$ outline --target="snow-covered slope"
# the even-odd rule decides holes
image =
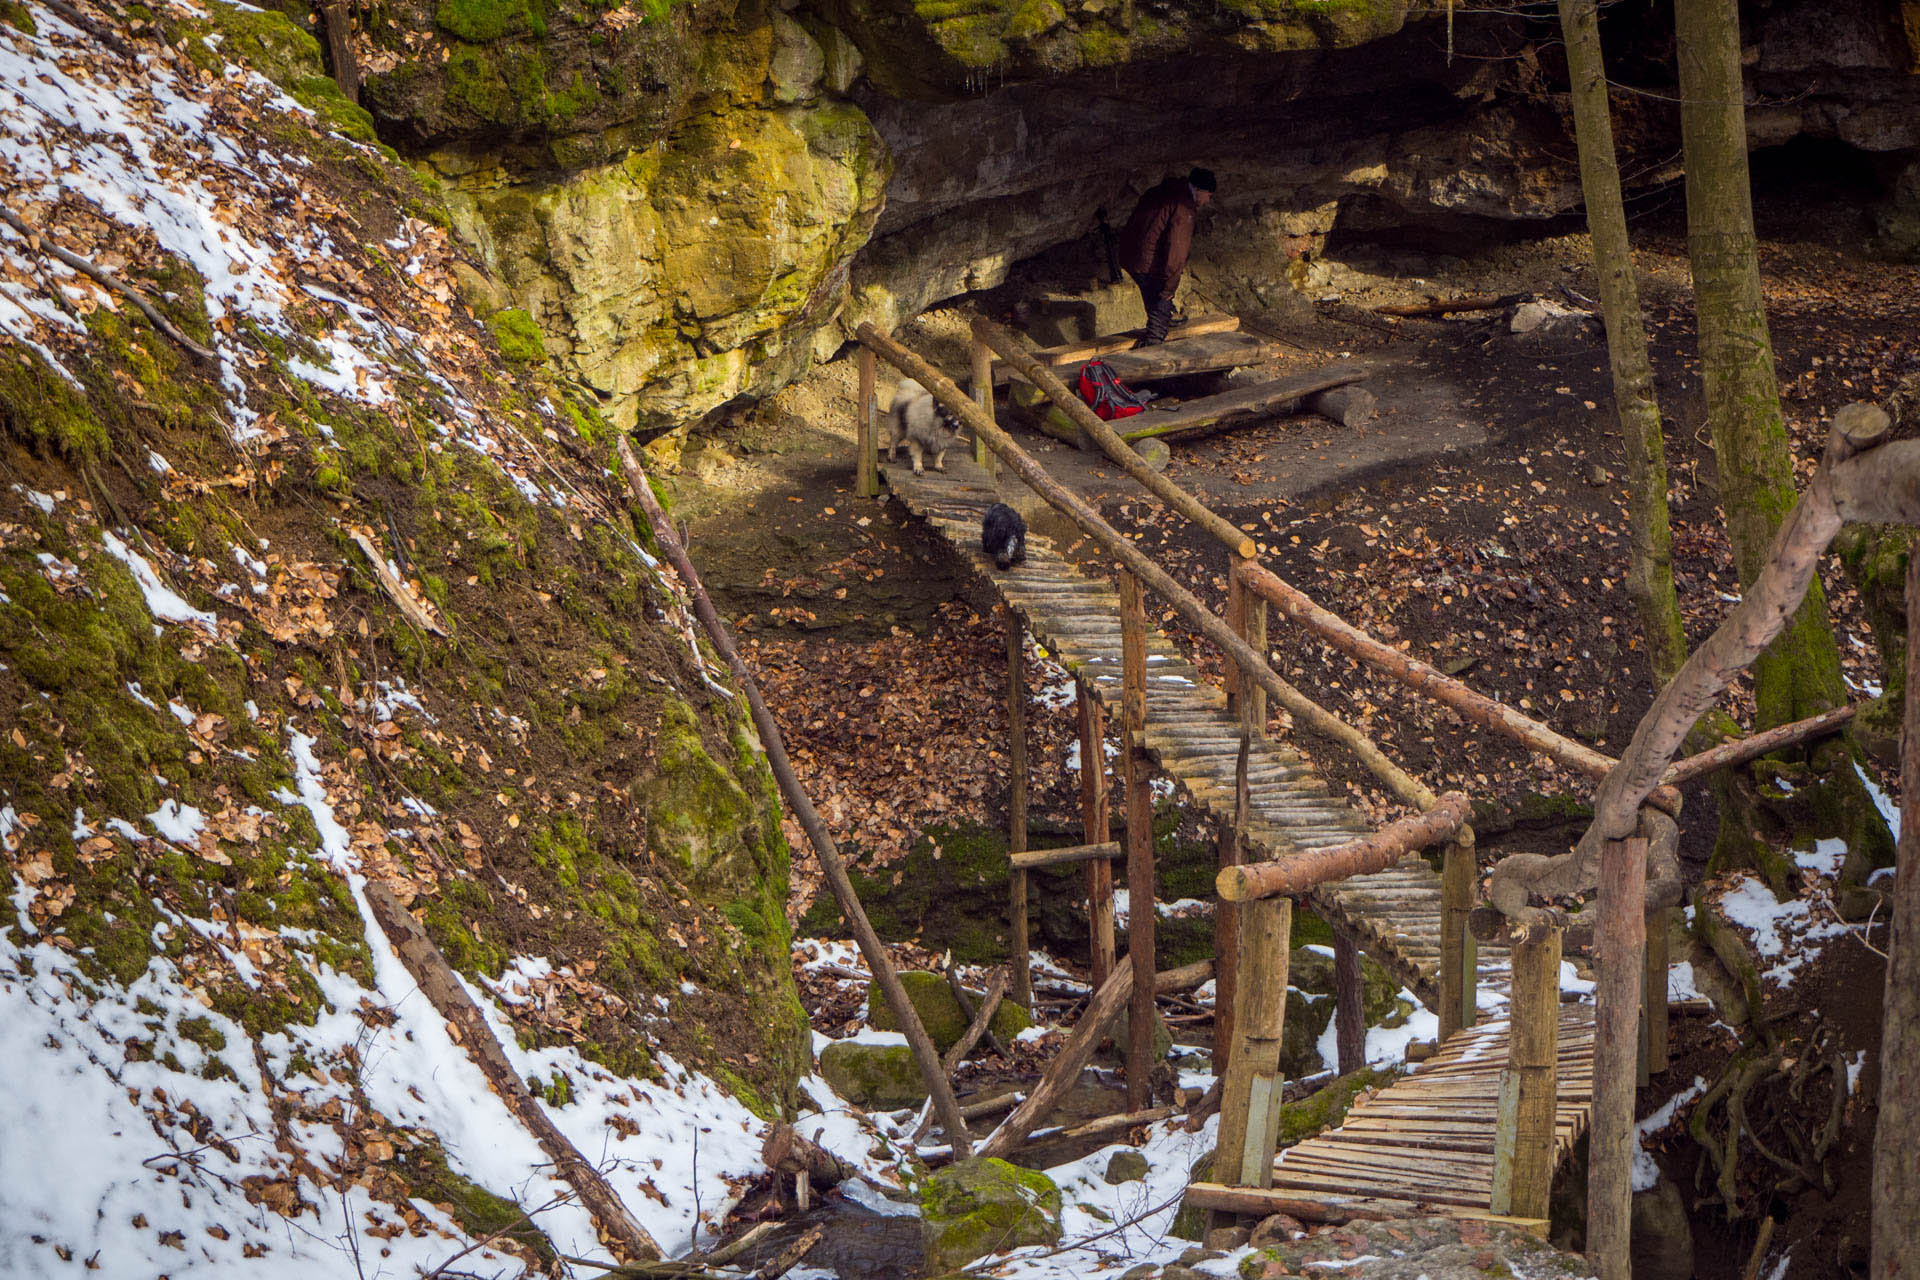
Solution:
[[[366,906],[373,881],[410,906],[486,1011],[516,1069],[664,1247],[680,1250],[756,1170],[763,1125],[805,1070],[806,1040],[787,965],[786,852],[769,779],[741,710],[698,643],[677,588],[641,547],[599,460],[607,443],[594,410],[548,378],[523,316],[479,325],[458,300],[462,261],[434,194],[380,147],[322,74],[313,41],[275,14],[214,2],[119,9],[8,7],[0,31],[0,205],[28,231],[0,225],[0,619],[0,944],[0,1274],[225,1275],[244,1263],[280,1276],[423,1274],[531,1210],[533,1221],[462,1259],[466,1271],[510,1276],[559,1254],[606,1257],[591,1221],[408,976]]]

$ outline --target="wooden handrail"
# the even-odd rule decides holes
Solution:
[[[1087,433],[1117,466],[1155,495],[1187,517],[1244,560],[1254,557],[1257,548],[1248,535],[1144,463],[1135,450],[1055,375],[1024,348],[1014,333],[985,317],[974,318],[971,332],[1056,403],[1080,429]]]
[[[1463,826],[1471,810],[1467,795],[1457,791],[1444,793],[1430,811],[1393,822],[1369,836],[1340,845],[1295,853],[1284,861],[1244,864],[1223,868],[1216,877],[1217,892],[1222,900],[1236,902],[1276,896],[1299,896],[1324,883],[1383,870],[1411,853],[1450,838]]]
[[[1264,658],[1164,570],[1108,524],[1090,504],[1058,483],[969,397],[928,362],[869,323],[858,325],[856,336],[901,371],[916,380],[982,439],[1042,499],[1065,515],[1106,552],[1112,555],[1259,686],[1273,696],[1296,720],[1311,731],[1348,747],[1400,800],[1424,811],[1434,806],[1436,794],[1393,762],[1362,732],[1318,705],[1273,671]]]
[[[1249,564],[1240,568],[1247,586],[1291,620],[1303,626],[1337,650],[1446,705],[1476,723],[1495,730],[1593,780],[1604,779],[1619,761],[1586,745],[1567,738],[1542,723],[1455,680],[1427,664],[1376,639],[1322,607],[1262,565]],[[1678,812],[1679,796],[1671,787],[1662,787],[1651,797],[1658,806],[1670,813]]]

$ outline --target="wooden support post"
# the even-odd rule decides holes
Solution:
[[[991,348],[977,335],[970,339],[971,353],[971,388],[974,400],[991,422],[994,410]],[[980,432],[973,432],[973,453],[975,462],[992,477],[996,471],[996,458]]]
[[[860,498],[878,497],[877,442],[874,402],[876,387],[876,361],[872,348],[862,343],[857,352],[858,396],[856,411],[856,493]]]
[[[1593,1108],[1590,1121],[1587,1256],[1602,1280],[1630,1280],[1629,1230],[1631,1149],[1634,1141],[1635,1063],[1643,968],[1645,869],[1648,840],[1638,837],[1606,843],[1602,853],[1596,945],[1598,976]]]
[[[1215,904],[1214,1073],[1223,1079],[1230,1066],[1235,1027],[1234,1003],[1238,987],[1238,938],[1240,918],[1238,912],[1223,902]],[[1234,812],[1229,826],[1221,833],[1218,855],[1221,877],[1245,861],[1247,844],[1245,838],[1250,809],[1248,766],[1251,737],[1249,705],[1241,702],[1241,733],[1236,760]]]
[[[1028,802],[1025,713],[1026,691],[1024,671],[1025,625],[1010,607],[1007,612],[1008,664],[1009,762],[1011,781],[1009,848],[1011,854],[1024,853],[1027,843]],[[1032,1009],[1027,871],[1017,866],[1010,873],[1011,960],[1013,977],[1012,1000],[1026,1009]]]
[[[1268,641],[1268,604],[1265,598],[1246,590],[1244,608],[1244,636],[1247,644],[1266,662],[1269,656]],[[1249,686],[1248,696],[1251,707],[1251,723],[1255,738],[1266,738],[1268,719],[1267,691],[1255,682],[1247,679],[1244,684]],[[1239,577],[1244,570],[1255,567],[1256,562],[1250,558],[1235,563],[1234,576]]]
[[[1246,590],[1236,562],[1230,567],[1225,618],[1227,625],[1244,640],[1247,636],[1246,609],[1249,594]],[[1240,706],[1241,691],[1244,683],[1238,665],[1230,660],[1224,663],[1224,687],[1229,712],[1238,714]]]
[[[1334,980],[1336,999],[1337,1060],[1339,1074],[1344,1075],[1366,1065],[1366,1031],[1364,1009],[1364,993],[1360,950],[1348,931],[1336,927],[1333,931],[1334,955]]]
[[[1443,861],[1442,882],[1439,1036],[1441,1041],[1473,1022],[1477,1004],[1474,939],[1468,926],[1474,896],[1477,865],[1471,829],[1465,827],[1447,847]]]
[[[1122,721],[1122,753],[1125,776],[1127,816],[1127,878],[1130,902],[1128,933],[1133,985],[1129,1008],[1129,1032],[1126,1061],[1129,1110],[1145,1110],[1151,1103],[1152,1044],[1156,1013],[1153,990],[1156,907],[1153,844],[1153,818],[1144,733],[1146,718],[1146,625],[1142,592],[1138,579],[1123,570],[1120,578],[1123,672]]]
[[[1670,1053],[1668,1002],[1669,932],[1673,908],[1663,908],[1648,915],[1647,920],[1643,1023],[1647,1045],[1646,1063],[1650,1074],[1658,1074],[1668,1069]]]
[[[1271,1187],[1283,1082],[1278,1067],[1284,1023],[1289,964],[1292,899],[1281,897],[1224,906],[1240,915],[1240,982],[1236,997],[1234,1042],[1222,1094],[1222,1108],[1214,1180],[1236,1186]]]
[[[1537,929],[1512,949],[1511,1028],[1508,1066],[1501,1072],[1490,1209],[1495,1215],[1528,1218],[1547,1218],[1554,1162],[1561,929]]]
[[[1075,677],[1081,760],[1081,788],[1083,841],[1088,844],[1104,844],[1110,841],[1109,804],[1110,795],[1105,752],[1105,711],[1084,675]],[[1097,989],[1102,986],[1113,969],[1115,952],[1112,865],[1106,858],[1089,861],[1087,874],[1092,984]]]

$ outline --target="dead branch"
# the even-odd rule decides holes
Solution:
[[[411,591],[389,567],[385,556],[366,533],[349,526],[344,529],[350,539],[361,549],[369,563],[381,588],[410,623],[418,629],[443,637],[450,634],[413,595]]]
[[[972,1006],[972,1000],[959,979],[956,969],[949,964],[946,977],[962,1012],[970,1016],[970,1024],[962,1036],[943,1058],[943,1067],[950,1076],[984,1035],[995,1051],[1010,1062],[1013,1056],[1001,1038],[990,1030],[991,1021],[1010,986],[1010,974],[1004,969],[997,971],[976,1012]]]
[[[214,364],[218,359],[216,353],[196,343],[160,312],[137,290],[88,260],[50,243],[9,208],[0,207],[0,218],[23,238],[30,248],[35,248],[94,280],[104,287],[125,297],[134,304],[157,330],[199,359]]]
[[[1398,318],[1426,318],[1443,316],[1452,313],[1498,310],[1525,300],[1529,295],[1524,292],[1502,295],[1485,295],[1432,300],[1426,303],[1382,306],[1371,309],[1375,314]]]
[[[769,764],[784,799],[808,835],[828,883],[866,961],[908,1043],[948,1138],[958,1154],[965,1156],[971,1147],[966,1127],[937,1052],[902,985],[891,956],[873,929],[836,846],[793,770],[777,723],[766,707],[758,687],[706,593],[697,572],[655,496],[624,434],[617,438],[618,458],[636,507],[652,531],[659,547],[680,575],[696,614],[714,647],[726,661],[747,700]]]
[[[558,1129],[519,1076],[455,972],[418,922],[383,885],[370,880],[364,888],[369,908],[405,967],[516,1119],[533,1135],[564,1179],[574,1188],[605,1238],[625,1260],[660,1260],[663,1252],[599,1172]]]
[[[805,1174],[814,1185],[824,1190],[832,1187],[856,1175],[857,1171],[852,1165],[797,1133],[790,1124],[776,1123],[770,1129],[763,1145],[762,1160],[771,1171],[792,1174]]]
[[[1720,745],[1677,762],[1667,770],[1662,780],[1663,785],[1676,787],[1710,772],[1743,764],[1783,748],[1837,731],[1853,719],[1858,708],[1848,704],[1798,721]]]

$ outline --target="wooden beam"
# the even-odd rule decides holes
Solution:
[[[1109,791],[1105,749],[1105,710],[1084,675],[1076,673],[1075,684],[1081,754],[1081,798],[1084,847],[1110,845]],[[1096,989],[1103,984],[1114,966],[1115,940],[1111,862],[1103,857],[1088,861],[1088,898],[1092,979]]]
[[[1598,976],[1596,1037],[1593,1067],[1594,1092],[1590,1124],[1587,1255],[1611,1274],[1629,1255],[1631,1153],[1635,1137],[1636,1066],[1645,921],[1646,837],[1607,842],[1603,849],[1598,908],[1600,914],[1596,942]]]
[[[1028,786],[1026,758],[1026,686],[1024,668],[1025,626],[1017,611],[1007,608],[1007,640],[1009,731],[1009,768],[1011,780],[1009,851],[1015,857],[1026,850],[1028,831]],[[1016,1004],[1032,1009],[1027,871],[1016,862],[1010,874],[1010,945],[1013,979],[1012,994]]]
[[[1279,895],[1299,896],[1322,884],[1380,871],[1398,862],[1408,854],[1448,838],[1461,828],[1471,808],[1467,797],[1461,792],[1446,792],[1429,811],[1395,821],[1370,836],[1341,845],[1297,852],[1283,861],[1252,864],[1222,870],[1215,881],[1220,898],[1236,902]]]
[[[991,350],[976,335],[970,342],[972,388],[974,399],[990,420],[994,413],[994,385],[991,370]],[[974,461],[991,477],[995,474],[995,459],[993,453],[983,440],[976,435],[973,442]]]
[[[970,1017],[969,1025],[961,1037],[942,1059],[943,1068],[951,1075],[983,1036],[991,1037],[996,1050],[1011,1063],[1011,1056],[1006,1047],[989,1029],[992,1018],[1009,989],[1011,981],[1011,969],[996,972],[977,1009],[971,1007],[972,1002],[959,979],[957,969],[950,966],[947,972],[949,984],[962,1011]]]
[[[1477,885],[1477,860],[1471,827],[1464,827],[1448,845],[1443,860],[1442,881],[1439,1035],[1442,1040],[1474,1022],[1477,1002],[1474,938],[1468,926]]]
[[[1364,1009],[1364,988],[1359,948],[1349,932],[1336,927],[1333,931],[1337,1069],[1343,1076],[1366,1065],[1366,1027]]]
[[[857,354],[856,454],[856,495],[868,499],[878,495],[877,441],[874,402],[876,390],[876,369],[874,351],[863,343]]]
[[[1271,1186],[1283,1081],[1278,1066],[1283,1032],[1289,962],[1291,899],[1274,898],[1225,906],[1240,914],[1240,965],[1234,1015],[1234,1041],[1224,1085],[1214,1176],[1241,1186]]]
[[[1154,967],[1156,910],[1150,770],[1151,764],[1143,738],[1146,722],[1146,626],[1142,588],[1134,575],[1123,572],[1120,578],[1123,668],[1122,747],[1127,809],[1127,865],[1130,906],[1128,932],[1130,964],[1135,978],[1130,1005],[1126,1064],[1129,1110],[1140,1111],[1151,1105],[1152,1044],[1156,1012],[1151,984]]]
[[[986,318],[976,318],[971,333],[1016,366],[1086,434],[1118,466],[1157,497],[1200,526],[1235,554],[1245,558],[1255,555],[1255,544],[1247,534],[1209,509],[1147,465],[1130,446],[1077,395],[1023,348],[1017,336]]]
[[[794,772],[777,722],[768,710],[754,680],[707,595],[696,570],[654,494],[623,433],[616,438],[617,455],[633,501],[665,557],[682,579],[692,606],[710,642],[728,666],[745,697],[770,768],[787,805],[809,837],[829,887],[892,1014],[905,1038],[951,1145],[962,1158],[971,1150],[968,1133],[941,1059],[901,983],[890,954],[873,929],[834,842]]]
[[[1250,424],[1253,418],[1270,414],[1315,393],[1364,380],[1377,372],[1372,367],[1350,363],[1306,374],[1248,386],[1165,409],[1153,409],[1125,420],[1119,435],[1130,443],[1152,438],[1167,441],[1191,439]]]
[[[1512,950],[1511,1027],[1507,1066],[1501,1073],[1491,1209],[1494,1214],[1546,1218],[1553,1174],[1556,1120],[1561,930],[1548,928],[1533,931]]]
[[[1052,367],[1079,365],[1092,358],[1131,350],[1145,334],[1145,330],[1132,330],[1122,333],[1035,350],[1033,354],[1040,363]],[[1195,317],[1171,326],[1166,342],[1174,342],[1209,334],[1236,331],[1240,326],[1239,317],[1220,314]],[[1017,375],[1015,369],[1010,363],[995,363],[992,374],[995,385],[1002,385]]]
[[[1058,848],[1026,851],[1012,855],[1011,862],[1015,868],[1025,871],[1054,866],[1071,865],[1103,859],[1111,860],[1123,856],[1122,846],[1113,840],[1099,843],[1069,846]]]

